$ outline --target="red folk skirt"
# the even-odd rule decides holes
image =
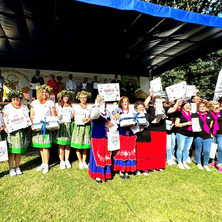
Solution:
[[[140,170],[146,171],[155,169],[159,170],[161,169],[165,169],[166,163],[166,132],[161,132],[151,131],[151,142],[149,143],[142,143],[138,142],[137,145],[137,152],[136,150],[137,156],[137,169]]]

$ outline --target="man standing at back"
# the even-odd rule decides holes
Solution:
[[[73,95],[72,97],[72,101],[74,101],[74,98],[73,100],[76,89],[76,85],[74,81],[71,79],[73,79],[73,75],[71,73],[68,77],[69,79],[66,83],[66,90],[71,91],[72,91]]]
[[[118,80],[118,75],[115,75],[113,81],[112,79],[111,83],[119,83],[119,87],[121,88],[122,86],[121,82],[122,81]]]
[[[32,98],[36,98],[35,99],[37,98],[36,93],[36,89],[34,88],[38,85],[44,85],[44,81],[43,77],[40,76],[40,71],[38,70],[36,70],[36,72],[34,76],[33,76],[31,80],[32,94]]]

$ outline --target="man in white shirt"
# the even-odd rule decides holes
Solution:
[[[76,85],[74,81],[72,81],[73,77],[73,76],[71,73],[69,76],[69,79],[66,83],[66,90],[71,91],[73,92],[73,96],[76,90]],[[72,99],[73,101],[73,98]]]

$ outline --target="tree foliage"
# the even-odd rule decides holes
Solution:
[[[222,5],[220,0],[178,0],[141,0],[144,1],[157,4],[171,7],[189,11],[205,14],[218,16],[218,14],[222,12]]]
[[[213,94],[205,93],[214,91],[217,79],[219,72],[222,67],[222,50],[218,51],[208,55],[203,58],[199,58],[189,63],[175,68],[171,70],[165,72],[161,75],[162,83],[164,88],[171,85],[178,83],[182,81],[186,81],[190,85],[195,85],[200,91],[200,95],[207,98],[212,100]],[[172,0],[142,0],[144,1],[157,4],[171,7],[184,10],[205,14],[218,16],[222,11],[222,5],[220,0]]]

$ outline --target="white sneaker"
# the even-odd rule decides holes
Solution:
[[[191,169],[191,167],[190,167],[185,163],[183,163],[185,169]]]
[[[167,164],[170,166],[172,166],[172,160],[170,159],[171,160],[167,160]]]
[[[45,165],[43,162],[36,170],[38,172],[44,169]]]
[[[43,170],[43,174],[47,174],[49,172],[49,168],[48,164],[45,164],[45,166]]]
[[[142,172],[138,171],[137,170],[136,175],[141,175],[141,173]]]
[[[61,161],[60,164],[60,169],[63,170],[66,168],[65,161]]]
[[[188,155],[187,162],[187,163],[191,163],[191,159]]]
[[[206,165],[202,167],[206,170],[206,171],[211,172],[211,169],[207,166],[209,165]]]
[[[11,176],[16,176],[17,175],[15,169],[13,169],[9,170],[10,177]]]
[[[21,170],[19,169],[21,168],[16,168],[15,171],[17,175],[22,175],[23,174]]]
[[[201,164],[197,164],[197,168],[201,170],[203,170],[203,168]]]
[[[79,167],[80,169],[84,169],[83,162],[79,162]]]
[[[85,163],[87,162],[83,162],[83,167],[87,169],[88,167],[89,166]]]
[[[172,165],[176,165],[176,163],[172,157],[171,160]]]
[[[72,167],[68,159],[67,161],[66,159],[65,164],[67,168],[71,168]]]
[[[183,164],[180,162],[180,164],[179,162],[177,166],[179,167],[179,168],[184,170],[185,169]]]
[[[146,176],[148,176],[150,174],[147,172],[142,173]]]
[[[173,154],[172,159],[172,160],[177,161],[177,159]]]

